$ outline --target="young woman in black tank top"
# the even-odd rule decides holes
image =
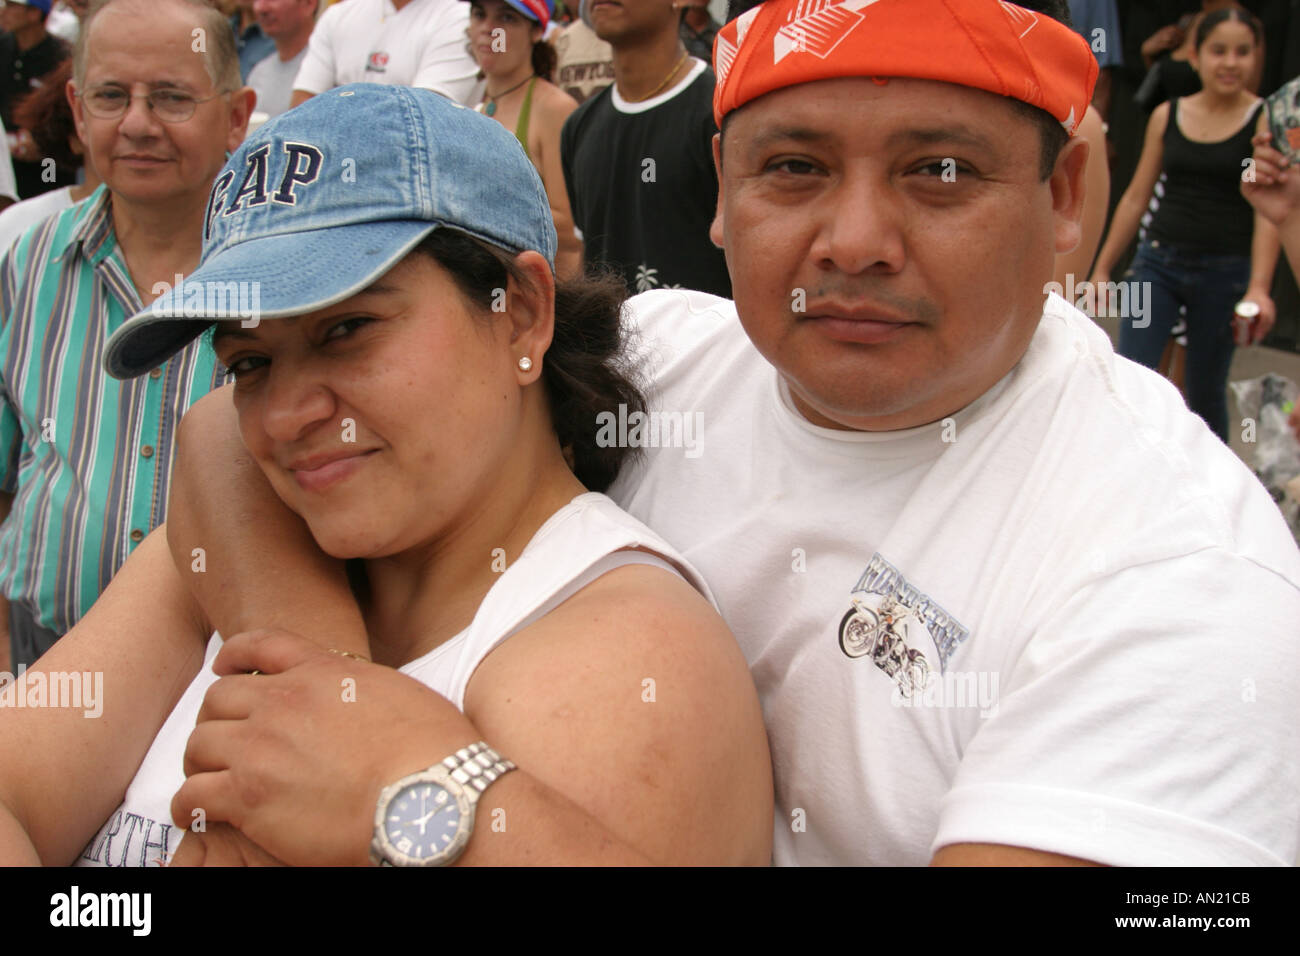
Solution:
[[[1196,36],[1200,22],[1206,15],[1228,7],[1245,8],[1236,0],[1201,0],[1201,11],[1183,14],[1178,21],[1157,31],[1142,44],[1141,53],[1148,71],[1135,97],[1143,112],[1149,113],[1161,103],[1176,98],[1190,96],[1203,88],[1200,77],[1193,64]],[[1264,46],[1262,41],[1246,85],[1251,92],[1259,91],[1264,62]]]
[[[1189,407],[1204,419],[1219,437],[1227,442],[1226,384],[1234,346],[1231,323],[1234,303],[1245,297],[1257,302],[1262,310],[1254,341],[1261,339],[1272,326],[1276,312],[1268,294],[1278,251],[1277,229],[1255,215],[1238,190],[1246,161],[1251,155],[1251,138],[1261,119],[1262,103],[1248,87],[1260,49],[1261,28],[1249,13],[1231,7],[1204,16],[1196,33],[1194,63],[1204,85],[1201,92],[1160,105],[1152,114],[1138,167],[1115,212],[1109,234],[1098,257],[1092,282],[1108,283],[1115,264],[1141,226],[1139,250],[1124,278],[1129,283],[1128,314],[1121,315],[1119,354],[1155,369],[1182,306],[1187,311],[1188,343],[1185,390]]]

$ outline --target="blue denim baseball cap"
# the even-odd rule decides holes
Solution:
[[[439,226],[457,229],[510,252],[537,251],[554,267],[556,236],[549,203],[538,173],[511,132],[493,120],[428,90],[359,82],[320,94],[266,123],[232,154],[213,185],[206,212],[200,266],[112,333],[104,354],[105,369],[116,378],[131,378],[157,367],[218,320],[239,319],[250,325],[257,321],[302,315],[350,298],[375,282]]]
[[[555,10],[554,0],[502,0],[505,4],[522,15],[545,28],[553,21]],[[473,2],[473,0],[466,0],[466,2]]]

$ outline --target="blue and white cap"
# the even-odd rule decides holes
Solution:
[[[537,251],[554,266],[556,235],[544,186],[516,138],[497,122],[429,90],[360,83],[333,89],[275,118],[249,137],[227,162],[212,188],[206,213],[201,261],[197,270],[119,328],[109,339],[104,358],[107,371],[116,378],[131,378],[157,367],[219,319],[282,318],[313,312],[361,292],[393,267],[428,234],[440,226],[458,229],[511,252]]]

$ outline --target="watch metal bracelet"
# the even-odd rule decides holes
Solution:
[[[517,768],[513,762],[503,758],[485,742],[481,741],[460,749],[442,761],[441,765],[446,768],[451,779],[463,787],[467,798],[472,802],[476,802],[480,794],[492,783],[508,772]]]

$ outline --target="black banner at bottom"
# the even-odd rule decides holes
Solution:
[[[420,873],[393,869],[322,870],[222,869],[188,870],[0,869],[5,887],[5,937],[24,942],[42,937],[122,942],[129,947],[151,940],[166,944],[281,939],[287,930],[296,946],[319,940],[335,946],[350,938],[418,945],[449,939],[486,945],[523,933],[572,934],[600,945],[601,932],[629,933],[670,946],[716,933],[734,943],[758,936],[768,945],[786,930],[798,938],[830,932],[836,924],[905,927],[919,941],[969,939],[976,930],[990,941],[1007,933],[1044,932],[1071,939],[1135,937],[1148,944],[1163,937],[1185,941],[1189,933],[1228,944],[1255,930],[1284,931],[1292,929],[1294,873],[1284,870],[1205,869],[901,870],[832,869],[755,871],[683,870],[495,870],[453,869]]]

